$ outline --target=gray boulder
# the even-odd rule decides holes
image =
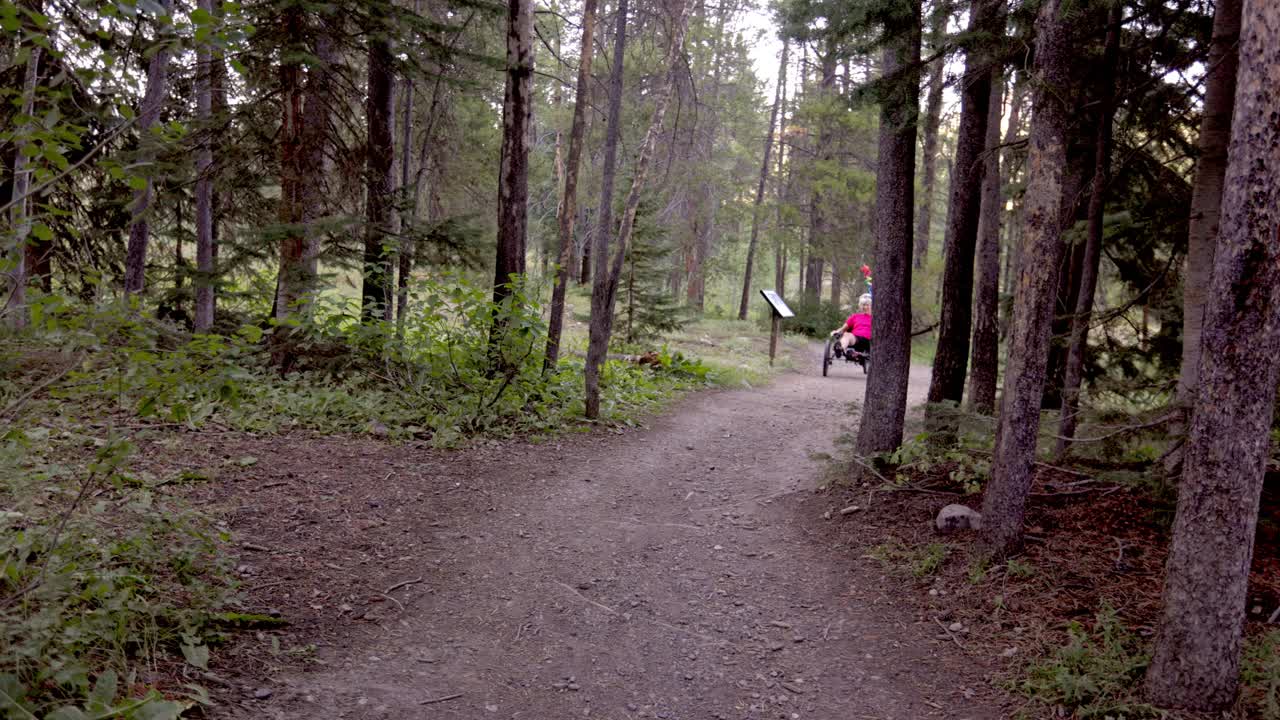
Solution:
[[[977,530],[981,529],[982,517],[980,513],[964,505],[956,504],[950,504],[940,510],[935,521],[935,527],[941,534],[947,534],[966,529]]]

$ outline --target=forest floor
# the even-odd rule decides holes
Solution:
[[[762,388],[694,393],[674,404],[642,429],[567,436],[539,444],[496,441],[453,452],[362,439],[223,436],[205,447],[184,449],[184,464],[247,456],[260,458],[204,490],[244,548],[238,567],[250,610],[279,612],[290,623],[283,632],[264,631],[219,653],[213,672],[200,679],[220,702],[211,716],[245,718],[775,718],[829,720],[1004,717],[1010,701],[989,683],[996,659],[968,656],[948,634],[901,602],[898,583],[877,562],[850,552],[849,530],[834,538],[822,517],[830,501],[818,493],[835,438],[850,427],[866,381],[860,369],[840,364],[827,379],[818,370],[819,349],[807,349],[790,369]],[[911,400],[919,404],[927,391],[928,369],[912,368]]]

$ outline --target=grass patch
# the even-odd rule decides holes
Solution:
[[[945,564],[949,556],[949,548],[943,543],[932,543],[916,547],[909,546],[899,540],[895,539],[876,546],[868,551],[866,556],[879,562],[888,569],[909,573],[919,579],[928,578],[938,573]]]

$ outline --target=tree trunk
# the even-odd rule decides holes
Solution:
[[[1147,695],[1158,704],[1215,713],[1227,710],[1236,699],[1248,584],[1262,489],[1271,444],[1269,438],[1280,365],[1280,185],[1275,183],[1275,170],[1280,167],[1280,128],[1274,113],[1280,102],[1276,68],[1280,68],[1280,5],[1270,0],[1244,0],[1234,117],[1206,319],[1203,329],[1198,401],[1189,434],[1163,594],[1164,610],[1146,683]]]
[[[228,124],[227,73],[226,64],[222,58],[216,58],[210,70],[211,94],[211,114],[216,131],[220,133]],[[211,233],[210,264],[212,281],[216,283],[218,276],[218,260],[221,222],[226,213],[224,197],[215,183],[211,193]],[[210,311],[216,321],[217,295],[215,291],[210,299]],[[216,177],[220,177],[223,165],[216,158],[212,171]]]
[[[996,74],[991,84],[988,119],[986,131],[985,167],[982,190],[980,226],[980,240],[977,259],[978,272],[976,290],[972,348],[972,365],[969,383],[969,406],[972,411],[984,415],[994,415],[998,369],[999,343],[999,322],[1000,236],[1003,205],[999,145],[1001,140],[1000,125],[1002,119],[1004,80],[1001,74]]]
[[[141,293],[145,288],[145,272],[147,248],[149,241],[149,210],[153,200],[154,186],[152,177],[157,150],[157,141],[153,134],[153,129],[158,122],[167,92],[167,76],[170,50],[157,29],[157,38],[161,43],[149,62],[147,88],[139,109],[137,125],[139,136],[138,164],[145,175],[145,186],[135,192],[131,209],[131,223],[127,249],[125,273],[125,292],[129,294]],[[166,16],[172,16],[173,0],[159,0]]]
[[[716,218],[719,204],[714,183],[706,183],[696,190],[703,196],[705,216],[699,230],[695,232],[692,262],[688,278],[687,300],[690,306],[700,314],[705,308],[706,274],[706,264],[711,255],[716,233]],[[719,124],[720,91],[724,48],[725,27],[729,17],[730,2],[724,0],[718,7],[712,57],[712,73],[710,99],[707,108],[710,116],[708,130],[702,134],[705,139],[698,150],[699,161],[710,166],[716,149]]]
[[[195,210],[196,260],[194,329],[198,332],[207,332],[212,328],[214,319],[213,214],[213,157],[212,90],[213,56],[210,42],[204,41],[197,44],[196,89],[197,121],[199,137],[196,159]],[[214,10],[212,0],[198,0],[197,7],[212,18]]]
[[[1104,97],[1098,117],[1094,170],[1087,220],[1087,235],[1081,269],[1080,285],[1072,325],[1064,374],[1062,411],[1056,452],[1060,457],[1066,453],[1078,424],[1079,393],[1100,263],[1106,190],[1110,179],[1110,172],[1113,120],[1115,109],[1116,90],[1113,86]],[[1119,53],[1122,16],[1122,4],[1116,3],[1111,8],[1103,61],[1103,76],[1114,76]]]
[[[414,225],[417,219],[418,187],[416,182],[411,182],[411,165],[413,134],[414,83],[411,75],[406,73],[403,82],[402,102],[403,106],[401,129],[401,182],[399,195],[400,205],[399,215],[401,231],[396,308],[395,316],[399,327],[403,328],[408,308],[409,282],[413,270],[415,247],[413,237]],[[413,10],[415,15],[420,13],[421,1],[415,0]]]
[[[13,244],[7,250],[13,268],[8,275],[7,295],[4,308],[6,323],[15,330],[25,328],[28,323],[28,310],[26,306],[27,264],[26,246],[32,225],[29,213],[31,171],[27,169],[28,158],[24,151],[28,141],[27,136],[33,132],[34,102],[38,80],[38,71],[42,50],[39,46],[31,47],[24,72],[22,95],[22,115],[28,119],[14,143],[13,181],[11,195],[11,224],[14,230]]]
[[[1083,201],[1094,173],[1093,164],[1096,152],[1096,121],[1090,122],[1097,110],[1095,104],[1084,94],[1083,85],[1077,81],[1076,87],[1081,89],[1067,92],[1079,92],[1079,103],[1085,107],[1076,111],[1079,118],[1070,128],[1067,144],[1067,164],[1063,175],[1060,219],[1063,233],[1071,232],[1072,243],[1066,244],[1060,261],[1055,306],[1046,372],[1046,382],[1042,399],[1042,409],[1061,409],[1062,389],[1065,376],[1066,357],[1072,317],[1078,301],[1084,258],[1085,242],[1076,242],[1075,226],[1083,218],[1079,210],[1088,206]],[[1088,22],[1084,15],[1077,15],[1077,24]],[[1079,41],[1083,44],[1088,41],[1082,37]]]
[[[1198,388],[1201,346],[1200,337],[1204,320],[1207,291],[1214,263],[1214,248],[1218,235],[1219,217],[1231,130],[1233,105],[1235,93],[1242,0],[1217,0],[1208,62],[1202,121],[1198,142],[1199,156],[1192,187],[1191,207],[1183,285],[1183,322],[1181,367],[1176,400],[1183,416],[1178,426],[1184,427],[1193,407]],[[1171,464],[1176,466],[1178,458],[1173,458]]]
[[[966,53],[966,71],[961,92],[961,108],[944,250],[945,263],[942,281],[942,304],[936,351],[928,397],[929,403],[960,403],[966,380],[972,317],[974,259],[980,214],[982,184],[985,167],[982,154],[986,141],[992,78],[993,54],[990,49],[994,36],[1003,35],[1004,17],[1004,0],[972,0],[969,32],[980,37]]]
[[[503,141],[500,158],[497,235],[493,300],[499,306],[515,292],[514,285],[525,271],[527,231],[529,158],[533,107],[532,80],[534,69],[533,36],[533,0],[507,0],[506,75],[503,114]],[[490,336],[490,351],[494,359],[493,370],[512,371],[501,360],[501,348],[505,342],[506,322],[500,315],[495,317]]]
[[[752,280],[754,258],[758,242],[760,219],[771,158],[775,128],[783,95],[783,79],[788,59],[789,45],[785,40],[781,56],[778,84],[775,91],[775,98],[766,135],[764,151],[753,208],[751,231],[747,252],[745,272],[738,314],[739,320],[747,320],[748,305]]]
[[[1021,545],[1024,515],[1039,430],[1039,416],[1062,249],[1062,177],[1066,162],[1066,145],[1071,113],[1075,112],[1073,98],[1059,90],[1071,87],[1075,45],[1074,18],[1062,9],[1070,0],[1045,0],[1036,21],[1034,119],[1031,131],[1025,204],[1024,249],[1036,262],[1024,263],[1019,272],[1001,410],[993,462],[993,476],[984,498],[982,531],[986,543],[999,555],[1009,554]]]
[[[553,371],[557,366],[563,327],[565,301],[570,270],[570,260],[574,239],[574,228],[576,216],[577,185],[586,128],[586,114],[592,77],[591,68],[594,51],[593,41],[597,0],[585,0],[582,21],[582,36],[574,110],[571,127],[564,185],[558,210],[559,254],[550,310],[548,337],[544,362],[545,371]]]
[[[329,175],[329,151],[331,146],[330,119],[334,98],[335,65],[339,62],[334,36],[327,25],[320,29],[315,41],[315,58],[309,69],[303,97],[300,162],[300,176],[298,184],[299,219],[304,226],[303,252],[301,265],[302,281],[300,285],[301,299],[307,299],[316,289],[323,238],[319,221],[330,213],[326,190],[326,179]]]
[[[857,444],[860,453],[867,455],[892,451],[902,443],[910,368],[912,231],[918,112],[920,42],[920,0],[909,2],[911,16],[900,19],[904,28],[887,46],[884,53],[884,77],[893,84],[881,103],[876,199],[876,308],[872,318],[876,360],[871,365]]]
[[[301,228],[301,211],[300,188],[304,174],[301,160],[303,121],[302,68],[295,51],[287,62],[282,61],[280,75],[282,117],[280,135],[280,193],[278,216],[284,230],[280,250],[280,260],[273,314],[276,319],[286,319],[305,292],[304,238]],[[295,50],[305,46],[303,13],[299,7],[290,7],[285,12],[283,23],[286,42]],[[284,366],[286,358],[278,347],[274,360]]]
[[[781,85],[782,101],[778,126],[778,144],[777,165],[775,177],[775,187],[777,206],[775,237],[775,288],[780,297],[786,297],[787,255],[784,228],[784,204],[789,196],[793,175],[787,150],[786,127],[788,107],[787,92],[787,68],[784,63],[778,81]],[[782,180],[784,168],[786,169],[786,181]]]
[[[1012,82],[1009,120],[1004,139],[1005,147],[1001,161],[1004,168],[1004,196],[1012,197],[1012,185],[1017,177],[1015,160],[1019,157],[1017,150],[1008,146],[1017,141],[1022,131],[1023,117],[1023,108],[1026,98],[1026,73],[1020,69]],[[1018,239],[1021,227],[1021,201],[1017,201],[1009,219],[1006,244],[1005,279],[1003,284],[1006,293],[1011,292],[1014,285],[1013,279],[1017,277],[1020,246]],[[1007,316],[1001,324],[1001,336],[1002,340],[1007,331],[1010,320]]]
[[[606,356],[608,336],[603,329],[612,322],[613,304],[608,293],[609,275],[608,254],[613,227],[612,210],[621,117],[621,105],[623,88],[628,0],[619,0],[616,12],[613,60],[610,76],[608,116],[602,162],[602,185],[596,234],[591,250],[592,274],[592,288],[588,354],[584,370],[586,402],[585,415],[589,418],[597,418],[599,411],[599,374]],[[601,349],[596,349],[602,339],[605,346]],[[584,250],[584,270],[588,255]]]
[[[930,241],[933,201],[935,194],[939,131],[941,124],[941,109],[943,97],[945,58],[937,58],[930,67],[929,78],[929,90],[926,101],[923,146],[923,183],[915,233],[914,268],[923,268],[926,262]],[[946,24],[949,13],[934,10],[930,32],[933,44],[939,45],[945,36]]]
[[[392,136],[393,92],[392,57],[388,40],[380,27],[368,38],[368,97],[366,105],[367,132],[368,136],[366,166],[366,222],[364,244],[364,270],[362,288],[362,316],[368,321],[384,318],[387,305],[391,300],[388,290],[390,284],[392,248],[391,229],[394,146]]]
[[[826,257],[833,239],[830,235],[827,206],[829,199],[819,184],[815,183],[811,197],[810,227],[808,268],[806,272],[805,298],[815,306],[821,302],[822,280]],[[819,96],[822,108],[815,151],[822,167],[829,167],[834,155],[832,138],[833,134],[830,105],[835,91],[836,74],[838,67],[834,41],[827,41],[827,48],[820,54],[821,66],[821,81]]]
[[[666,80],[656,99],[654,114],[635,161],[632,181],[618,230],[618,245],[610,268],[608,262],[608,238],[597,244],[596,278],[593,287],[590,335],[585,373],[586,385],[586,416],[591,419],[598,419],[600,403],[599,377],[606,356],[612,328],[614,302],[652,154],[662,131],[662,124],[680,68],[677,60],[682,50],[686,25],[685,2],[677,0],[676,15],[672,36],[663,67],[669,68]],[[620,73],[612,82],[610,127],[616,131],[612,135],[615,152],[617,137],[615,124],[621,100],[622,79]],[[615,75],[622,70],[623,29],[626,0],[620,0],[618,39],[615,48]],[[608,198],[602,197],[602,210]],[[602,222],[602,231],[609,227]]]

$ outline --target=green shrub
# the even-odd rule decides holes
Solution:
[[[1254,638],[1246,646],[1243,661],[1241,680],[1245,686],[1246,700],[1254,706],[1263,720],[1280,720],[1280,630],[1274,630]]]
[[[1074,621],[1069,628],[1069,643],[1049,656],[1034,663],[1018,686],[1023,693],[1037,701],[1050,706],[1062,706],[1072,711],[1076,718],[1122,718],[1128,720],[1163,717],[1161,712],[1137,699],[1140,681],[1149,663],[1149,658],[1141,641],[1124,628],[1111,608],[1105,607],[1097,614],[1092,630]]]
[[[193,702],[165,700],[153,689],[137,691],[144,675],[160,664],[183,658],[191,665],[206,667],[210,643],[220,640],[219,617],[231,600],[230,571],[219,545],[222,540],[205,518],[162,497],[123,469],[132,447],[120,439],[102,439],[92,461],[84,469],[62,465],[69,449],[51,450],[46,432],[10,429],[0,447],[0,504],[8,508],[0,520],[0,715],[10,718],[174,718]],[[200,700],[207,696],[201,687],[189,686],[189,698]]]
[[[850,309],[837,306],[827,301],[812,302],[806,301],[793,308],[796,317],[788,319],[782,324],[785,332],[801,334],[816,338],[825,338],[834,329],[843,324],[850,314]]]
[[[300,428],[339,433],[384,432],[390,436],[429,438],[435,445],[453,446],[473,436],[557,430],[583,414],[582,360],[568,357],[550,374],[541,368],[546,336],[538,305],[517,284],[509,298],[495,306],[490,289],[455,279],[416,285],[410,312],[401,323],[361,321],[357,302],[335,296],[320,297],[286,327],[265,330],[249,324],[232,335],[184,335],[161,323],[141,318],[129,306],[112,303],[87,308],[50,297],[34,308],[35,326],[28,341],[63,347],[59,362],[75,366],[50,391],[55,400],[70,402],[87,415],[127,412],[141,418],[199,427],[212,420],[235,429],[266,431]],[[605,421],[633,421],[637,411],[681,388],[714,381],[710,368],[664,348],[656,365],[608,362],[601,379]],[[281,377],[271,353],[285,347],[292,370]],[[0,384],[0,400],[20,395],[22,383]],[[503,331],[501,343],[489,342],[496,319]],[[271,341],[276,332],[286,343]]]

